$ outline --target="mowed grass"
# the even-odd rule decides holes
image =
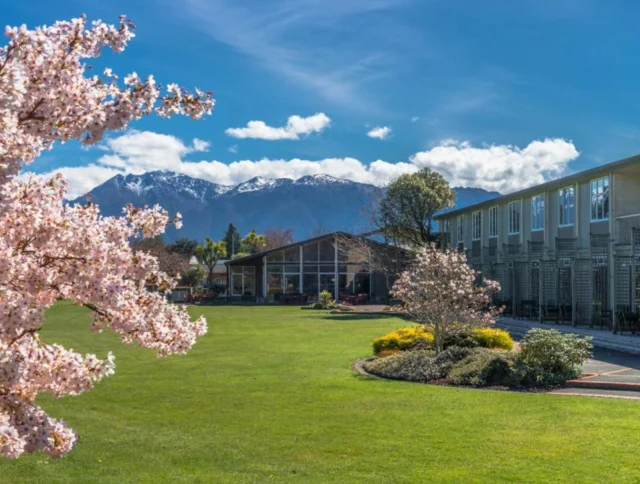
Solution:
[[[417,482],[635,482],[640,481],[640,402],[447,388],[367,379],[350,370],[351,361],[370,354],[371,339],[404,324],[400,319],[346,317],[282,307],[236,307],[190,308],[193,315],[202,313],[208,318],[210,331],[187,356],[157,359],[150,351],[120,344],[114,335],[90,333],[88,311],[62,302],[49,312],[43,338],[104,356],[110,347],[116,353],[117,373],[80,397],[42,398],[41,403],[52,415],[64,418],[81,436],[76,449],[58,462],[37,454],[13,462],[0,461],[0,481],[8,483],[91,483],[298,482],[302,483]]]

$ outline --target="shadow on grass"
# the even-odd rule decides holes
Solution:
[[[351,321],[368,320],[377,319],[381,319],[402,318],[402,316],[397,314],[378,314],[380,313],[372,314],[350,314],[346,313],[342,314],[334,314],[321,315],[321,319],[338,320]]]

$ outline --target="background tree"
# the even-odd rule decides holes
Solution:
[[[294,242],[293,231],[292,229],[285,229],[280,226],[264,230],[265,245],[265,249],[271,249],[288,245]]]
[[[88,23],[84,17],[34,29],[6,27],[7,45],[0,48],[0,279],[0,455],[12,459],[38,450],[57,458],[72,449],[78,437],[63,421],[54,419],[35,403],[40,392],[58,397],[80,394],[114,371],[114,359],[111,353],[102,361],[92,354],[84,355],[41,340],[38,333],[45,323],[45,311],[61,297],[91,309],[94,330],[110,329],[120,334],[123,341],[154,349],[160,356],[187,352],[207,328],[204,318],[192,322],[184,306],[169,304],[164,295],[144,289],[148,283],[170,290],[176,283],[161,272],[154,256],[132,250],[128,240],[162,235],[169,222],[181,226],[179,217],[171,219],[160,207],[140,209],[127,205],[123,217],[102,217],[96,204],[64,204],[68,185],[60,174],[48,179],[36,175],[16,176],[24,166],[32,163],[42,151],[51,149],[56,143],[77,140],[86,145],[98,144],[107,130],[125,129],[130,121],[154,112],[163,117],[185,113],[195,120],[211,112],[214,102],[209,92],[191,94],[175,84],[169,84],[164,95],[152,76],[143,79],[133,73],[121,80],[109,69],[84,75],[90,63],[108,49],[121,53],[133,36],[134,25],[123,16],[117,26],[97,22]]]
[[[332,231],[327,228],[323,223],[319,222],[313,227],[309,233],[308,238],[313,238],[322,236],[332,232]]]
[[[265,249],[266,245],[266,241],[264,235],[257,234],[256,230],[254,228],[249,234],[242,239],[242,250],[240,251],[250,254],[254,254],[259,252]]]
[[[393,284],[401,272],[406,269],[408,263],[413,257],[412,252],[385,238],[378,233],[371,236],[383,238],[379,241],[375,240],[365,234],[353,236],[348,234],[336,236],[339,252],[344,260],[360,263],[363,267],[363,272],[376,273],[384,277],[385,285],[385,292],[390,292]]]
[[[241,253],[242,238],[236,227],[231,223],[230,223],[224,236],[223,240],[226,244],[228,256],[233,259],[236,254]]]
[[[196,256],[201,264],[203,264],[207,269],[207,282],[209,287],[213,288],[214,272],[215,267],[219,260],[225,258],[227,254],[226,249],[226,245],[224,241],[216,242],[207,237],[204,243],[196,248]]]
[[[185,273],[189,268],[189,256],[182,253],[169,251],[169,246],[165,245],[164,241],[160,235],[156,237],[142,240],[132,241],[131,245],[134,251],[142,251],[156,258],[159,265],[159,269],[172,277],[177,277]]]
[[[169,252],[178,254],[182,254],[190,258],[192,256],[195,254],[195,249],[199,244],[197,240],[190,239],[185,237],[186,238],[180,238],[171,244],[168,244],[166,247]]]
[[[192,287],[198,287],[202,282],[205,276],[205,272],[202,266],[198,265],[191,265],[185,272],[181,274],[180,285]]]
[[[377,225],[383,226],[388,237],[394,238],[398,243],[415,247],[420,247],[432,243],[435,239],[432,233],[432,227],[433,217],[436,212],[452,206],[455,198],[455,194],[445,179],[439,174],[427,168],[416,173],[403,175],[389,185],[380,203],[376,216],[378,220]]]
[[[450,250],[441,251],[433,243],[419,250],[416,258],[407,270],[403,272],[395,283],[392,294],[403,302],[402,308],[416,322],[433,328],[436,353],[443,351],[443,342],[448,335],[468,327],[493,325],[493,317],[500,312],[491,307],[491,295],[501,289],[497,282],[485,279],[480,284],[476,283],[479,273],[473,270],[467,263],[466,258],[463,254]]]

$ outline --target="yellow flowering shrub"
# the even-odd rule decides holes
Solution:
[[[427,341],[428,343],[432,343],[434,338],[433,334],[424,329],[425,328],[421,326],[401,328],[373,340],[373,348],[374,354],[379,355],[384,351],[386,355],[391,350],[395,350],[399,351],[409,349],[413,343],[420,339]]]
[[[474,339],[478,342],[479,346],[487,348],[497,348],[511,351],[514,344],[513,340],[508,332],[500,329],[492,328],[477,328],[472,331]]]

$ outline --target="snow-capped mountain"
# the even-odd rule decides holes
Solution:
[[[105,215],[119,215],[127,202],[139,206],[160,204],[172,214],[179,212],[183,215],[183,228],[179,231],[170,228],[165,238],[171,240],[181,236],[201,240],[208,236],[218,239],[222,237],[229,223],[234,223],[241,233],[247,233],[254,228],[260,232],[267,228],[279,226],[293,229],[296,239],[304,239],[319,226],[327,230],[359,231],[366,228],[366,213],[379,190],[376,186],[336,178],[325,174],[309,175],[296,180],[256,177],[235,186],[220,185],[185,175],[164,171],[154,171],[139,175],[117,175],[94,189],[88,194]],[[458,196],[457,205],[464,206],[494,197],[500,194],[475,188],[455,188]],[[85,197],[81,197],[70,203],[85,201]]]

